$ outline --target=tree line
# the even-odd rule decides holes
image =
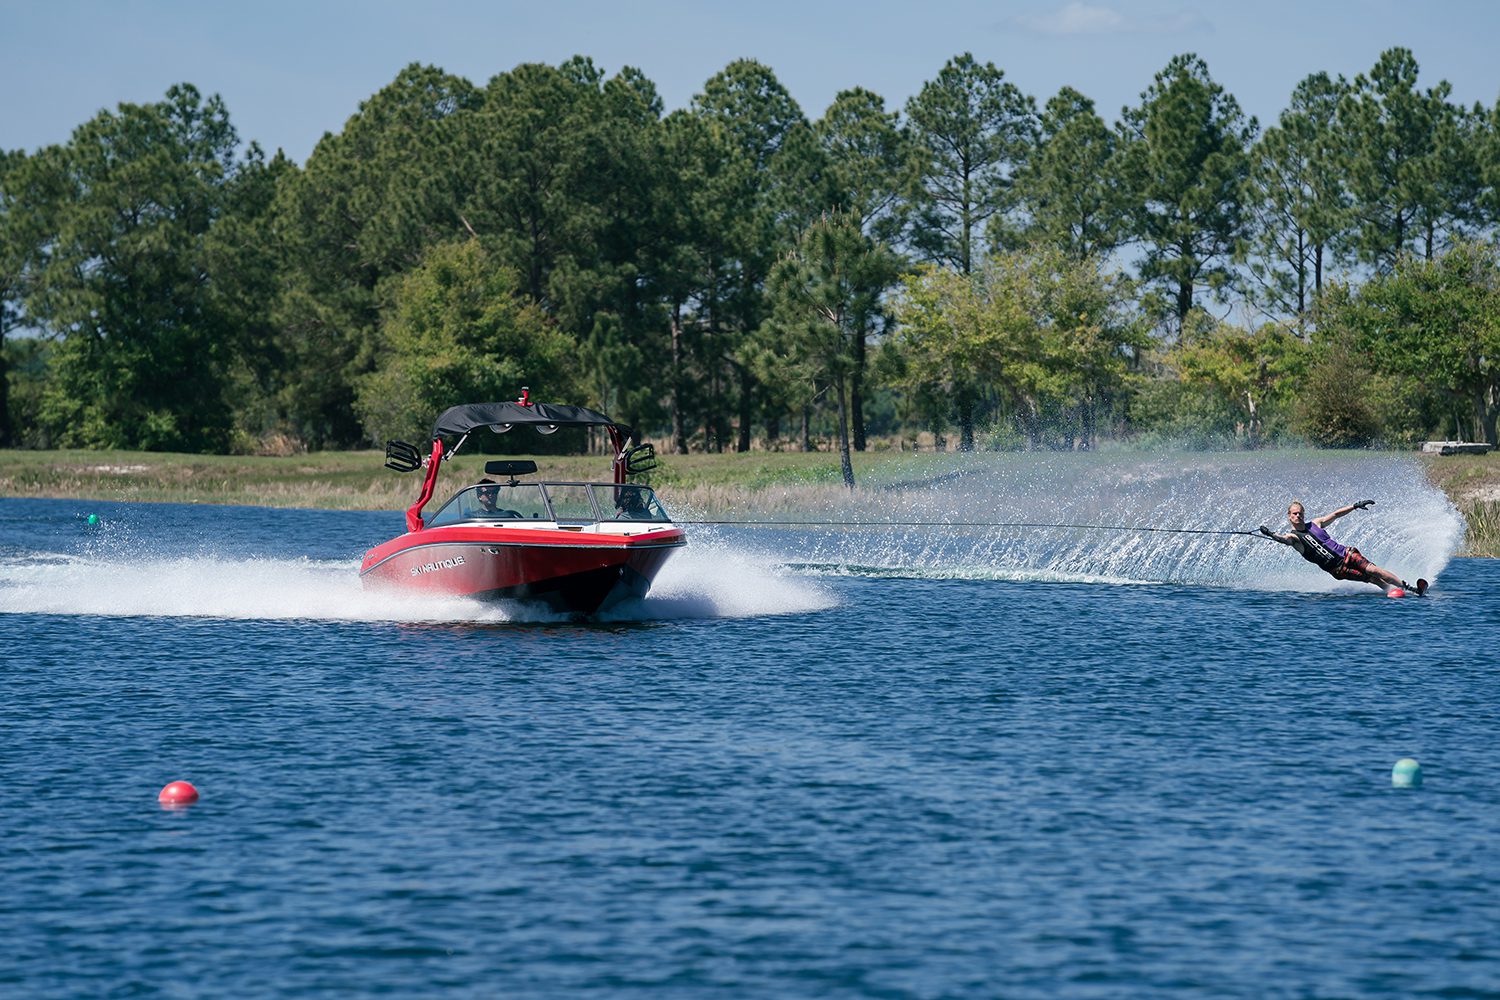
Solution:
[[[1499,111],[1453,103],[1447,83],[1421,89],[1413,53],[1393,48],[1353,81],[1316,72],[1297,84],[1277,121],[1262,128],[1190,53],[1173,58],[1113,124],[1071,87],[1038,105],[992,64],[957,55],[898,110],[867,89],[848,89],[810,120],[768,67],[748,59],[727,65],[685,108],[667,114],[652,82],[632,68],[608,76],[587,58],[515,67],[480,87],[432,66],[410,65],[299,164],[242,142],[221,99],[178,84],[159,101],[102,111],[56,147],[0,153],[0,332],[5,333],[0,444],[206,451],[352,447],[399,435],[420,439],[436,411],[458,400],[512,398],[524,383],[542,398],[594,405],[684,451],[813,446],[815,437],[858,451],[872,439],[927,431],[957,447],[1093,447],[1103,438],[1253,445],[1278,438],[1346,446],[1442,433],[1494,439],[1500,402]]]

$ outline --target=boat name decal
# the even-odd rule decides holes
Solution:
[[[461,554],[451,558],[413,567],[410,572],[413,577],[443,569],[448,569],[465,564],[465,559]]]

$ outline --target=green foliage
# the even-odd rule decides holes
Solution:
[[[1137,374],[1131,376],[1129,416],[1136,444],[1146,448],[1221,450],[1244,445],[1243,436],[1236,433],[1237,416],[1232,403],[1222,392],[1205,382],[1188,382],[1173,378],[1153,377]]]
[[[1254,226],[1247,268],[1255,284],[1255,298],[1276,314],[1292,316],[1301,328],[1316,296],[1322,292],[1326,267],[1331,262],[1336,245],[1351,226],[1349,200],[1344,187],[1344,151],[1338,126],[1338,107],[1350,88],[1342,78],[1331,80],[1326,73],[1315,73],[1299,83],[1276,126],[1267,130],[1252,151],[1250,178],[1253,189]]]
[[[10,359],[5,347],[7,335],[22,325],[24,314],[23,303],[28,259],[38,241],[36,234],[28,233],[24,214],[17,211],[20,169],[26,161],[25,155],[18,151],[13,153],[0,149],[0,447],[12,443],[16,424],[11,414],[10,395]]]
[[[41,405],[53,347],[52,341],[36,337],[15,337],[0,343],[0,369],[4,374],[6,384],[2,393],[7,409],[5,415],[9,426],[16,430],[9,445],[26,448],[47,448],[52,444],[40,421]]]
[[[1480,126],[1471,133],[1475,144],[1474,153],[1478,159],[1481,188],[1477,205],[1479,220],[1488,222],[1492,228],[1500,219],[1500,99]],[[1483,109],[1477,106],[1475,111],[1482,116]]]
[[[254,169],[260,154],[253,146],[245,160],[236,156],[238,139],[222,101],[182,84],[169,89],[163,102],[106,110],[76,130],[66,146],[50,147],[27,159],[12,182],[19,196],[13,210],[30,218],[35,242],[29,246],[24,306],[29,322],[62,339],[54,354],[38,416],[50,438],[58,444],[167,450],[221,450],[229,444],[234,412],[225,392],[228,370],[245,342],[245,313],[217,293],[210,233],[230,209],[241,174]]]
[[[462,397],[510,397],[521,383],[670,436],[673,451],[748,449],[757,430],[769,441],[836,433],[864,448],[864,405],[873,397],[882,434],[959,425],[959,447],[1091,447],[1102,433],[1244,445],[1297,433],[1319,443],[1406,442],[1434,432],[1495,437],[1495,251],[1472,238],[1493,238],[1500,209],[1500,111],[1453,106],[1446,83],[1420,90],[1412,53],[1393,48],[1353,83],[1311,73],[1264,137],[1192,54],[1175,57],[1112,131],[1086,96],[1064,86],[1041,112],[996,67],[965,54],[949,61],[898,114],[868,90],[845,89],[813,124],[765,64],[739,59],[711,77],[687,108],[666,116],[653,83],[629,66],[610,76],[586,57],[502,71],[481,88],[432,66],[409,65],[320,143],[304,167],[240,144],[221,101],[175,86],[161,102],[100,113],[63,145],[0,157],[0,442],[251,451],[336,446],[425,430],[433,411]],[[1200,318],[1205,293],[1273,323],[1251,332]],[[926,262],[887,310],[883,293],[904,261],[878,244]],[[1376,277],[1356,293],[1330,279],[1330,268]],[[1102,272],[1100,257],[1123,260],[1138,281]],[[867,351],[878,352],[879,389],[869,393]],[[1145,337],[1150,325],[1167,330],[1168,349]]]
[[[702,118],[710,142],[706,193],[717,200],[714,229],[705,231],[705,284],[698,298],[700,360],[709,382],[708,407],[723,412],[724,387],[731,386],[739,425],[735,448],[749,450],[756,397],[764,393],[754,376],[752,333],[763,325],[771,310],[765,284],[775,262],[831,198],[824,151],[795,101],[765,65],[741,59],[714,76],[694,100],[692,111]],[[708,419],[705,437],[709,449],[723,447],[728,427]]]
[[[1296,425],[1304,438],[1318,447],[1343,448],[1365,447],[1372,444],[1380,431],[1381,421],[1375,405],[1374,374],[1354,350],[1342,342],[1325,342],[1320,346],[1301,386],[1301,393],[1296,404]]]
[[[899,275],[899,263],[891,253],[863,233],[857,215],[835,214],[823,217],[805,230],[795,250],[777,263],[767,284],[774,307],[773,317],[762,334],[767,347],[763,355],[764,378],[790,377],[811,388],[821,383],[832,385],[837,406],[837,429],[844,482],[852,488],[854,482],[849,452],[848,389],[861,361],[860,345],[873,323],[883,312],[883,296]]]
[[[355,378],[373,367],[383,284],[416,266],[430,242],[458,238],[463,232],[459,208],[471,163],[458,156],[458,131],[480,99],[472,84],[434,68],[413,64],[360,106],[341,131],[324,135],[303,169],[284,178],[277,191],[274,232],[281,246],[284,289],[274,318],[281,335],[280,409],[292,432],[315,446],[348,445],[364,438],[353,409]]]
[[[823,146],[834,205],[853,217],[860,229],[888,246],[901,240],[909,222],[909,212],[900,194],[911,186],[915,162],[907,136],[895,112],[886,113],[883,99],[867,90],[842,91],[815,127]],[[872,328],[855,337],[853,370],[849,382],[849,407],[854,449],[866,449],[866,397],[868,378],[867,340],[876,331]]]
[[[1080,260],[1110,253],[1124,239],[1127,208],[1116,162],[1116,136],[1094,110],[1093,102],[1073,89],[1065,87],[1046,104],[1041,117],[1039,148],[1016,174],[1016,194],[1027,216],[1023,237],[1031,243],[1062,248],[1069,257]]]
[[[1272,324],[1252,333],[1212,320],[1202,313],[1192,314],[1182,336],[1167,355],[1167,361],[1184,382],[1208,387],[1222,399],[1224,411],[1234,415],[1234,437],[1242,439],[1252,448],[1265,440],[1267,422],[1278,417],[1292,396],[1295,384],[1307,367],[1307,350],[1303,341]]]
[[[888,244],[898,239],[905,227],[905,213],[900,195],[910,182],[914,161],[896,112],[886,112],[883,98],[869,91],[858,88],[840,92],[815,127],[826,153],[834,206],[853,216],[861,230]]]
[[[660,100],[653,86],[636,71],[627,69],[607,80],[593,71],[579,76],[589,84],[573,112],[574,145],[558,153],[570,157],[561,164],[568,172],[561,189],[573,236],[555,257],[541,303],[563,331],[584,345],[579,361],[586,400],[627,423],[656,422],[662,412],[650,372],[650,359],[667,353],[665,311],[660,302],[674,248],[661,209],[670,180],[662,150],[664,143]]]
[[[1236,101],[1212,80],[1205,62],[1190,53],[1173,58],[1142,96],[1142,105],[1125,111],[1122,126],[1121,175],[1134,209],[1130,234],[1141,242],[1146,254],[1140,266],[1142,280],[1169,288],[1174,297],[1174,314],[1179,330],[1195,304],[1195,290],[1201,285],[1222,292],[1236,279],[1230,260],[1247,227],[1243,190],[1248,171],[1248,150],[1256,131],[1255,121],[1244,117]]]
[[[589,62],[578,60],[559,68],[528,63],[493,78],[486,88],[482,107],[461,133],[472,189],[461,210],[478,234],[493,246],[499,259],[522,275],[524,291],[538,304],[552,302],[554,271],[579,258],[588,258],[598,221],[592,217],[604,207],[584,196],[598,180],[594,172],[603,168],[606,149],[600,130],[601,78]]]
[[[954,58],[905,107],[917,163],[916,179],[909,195],[914,213],[910,242],[918,257],[969,274],[984,255],[981,238],[992,219],[1002,216],[1014,206],[1014,175],[1034,146],[1038,119],[1033,101],[1005,79],[1003,72],[990,63],[979,64],[969,52]]]
[[[1418,65],[1412,53],[1403,47],[1384,51],[1368,75],[1359,75],[1339,106],[1339,122],[1346,153],[1344,170],[1357,226],[1355,247],[1361,260],[1382,270],[1391,270],[1405,253],[1416,250],[1429,259],[1469,233],[1477,219],[1482,157],[1477,145],[1480,117],[1449,104],[1450,87],[1445,80],[1427,91],[1417,90]]]
[[[905,279],[897,304],[898,328],[887,342],[881,358],[881,373],[887,383],[912,395],[919,411],[933,421],[956,415],[961,427],[961,448],[972,450],[976,407],[992,374],[1002,368],[1007,349],[1002,336],[988,318],[983,286],[966,274],[926,263]],[[952,407],[952,412],[940,407],[942,402]]]
[[[233,402],[232,448],[238,452],[256,452],[267,441],[292,437],[282,406],[290,360],[282,332],[275,322],[276,306],[282,292],[282,258],[277,245],[274,210],[277,188],[296,173],[296,167],[279,152],[269,163],[255,149],[225,188],[223,210],[203,241],[203,248],[210,300],[219,313],[232,319],[240,337],[225,369],[225,396]]]
[[[498,265],[476,240],[434,246],[423,263],[400,281],[393,290],[388,321],[382,330],[382,364],[357,382],[356,411],[373,442],[393,438],[424,441],[437,414],[453,404],[514,398],[523,385],[537,389],[538,399],[577,399],[580,388],[574,380],[577,344],[549,323],[541,309],[525,297],[518,275]]]
[[[960,449],[973,448],[974,409],[989,390],[997,392],[1000,404],[1015,414],[1031,447],[1041,443],[1044,416],[1061,408],[1082,408],[1081,427],[1085,443],[1092,443],[1095,410],[1119,386],[1124,375],[1126,350],[1144,346],[1144,336],[1123,313],[1128,284],[1104,272],[1094,260],[1074,261],[1061,251],[1036,249],[993,257],[971,276],[926,265],[905,281],[898,307],[899,328],[891,339],[885,377],[893,384],[907,390],[945,397],[954,402],[960,429]]]
[[[1392,273],[1374,278],[1356,295],[1341,296],[1331,302],[1320,324],[1321,336],[1347,341],[1364,354],[1377,372],[1413,379],[1427,391],[1466,411],[1472,433],[1495,444],[1497,419],[1500,415],[1500,253],[1494,246],[1464,242],[1432,261],[1403,256]]]

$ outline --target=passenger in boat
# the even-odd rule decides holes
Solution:
[[[1278,542],[1292,547],[1305,559],[1317,565],[1336,579],[1364,582],[1381,587],[1411,590],[1419,594],[1425,592],[1428,584],[1420,579],[1414,588],[1395,574],[1373,564],[1355,547],[1342,545],[1331,537],[1325,529],[1328,524],[1356,510],[1368,509],[1375,500],[1363,500],[1309,521],[1305,518],[1305,507],[1301,501],[1294,500],[1288,506],[1288,519],[1293,530],[1286,534],[1279,534],[1262,524],[1259,529],[1262,534]]]
[[[648,519],[652,516],[646,506],[643,495],[638,489],[626,488],[618,491],[616,514],[617,519]]]

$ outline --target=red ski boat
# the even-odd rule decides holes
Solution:
[[[360,572],[365,587],[392,587],[425,594],[541,602],[557,610],[591,613],[629,597],[643,597],[669,555],[687,542],[681,529],[673,525],[650,488],[627,482],[628,476],[655,468],[654,452],[650,444],[629,445],[634,432],[597,412],[580,407],[530,402],[526,391],[517,402],[463,404],[444,411],[434,426],[430,455],[422,456],[415,446],[399,441],[387,442],[387,467],[400,471],[427,469],[420,495],[406,513],[408,532],[366,552]],[[478,430],[506,433],[514,427],[530,427],[546,435],[565,427],[602,427],[608,433],[614,457],[612,483],[522,481],[519,477],[537,472],[532,461],[486,462],[485,473],[504,480],[485,480],[456,492],[429,520],[422,517],[443,464]],[[459,439],[446,451],[444,437]]]

